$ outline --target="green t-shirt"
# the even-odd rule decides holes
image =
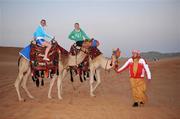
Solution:
[[[82,29],[81,29],[78,31],[74,30],[70,33],[69,38],[70,39],[75,41],[75,42],[79,41],[83,41],[83,37],[84,38],[88,40],[90,40],[90,39]]]

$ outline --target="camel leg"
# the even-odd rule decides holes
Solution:
[[[95,96],[93,92],[93,86],[94,78],[93,80],[95,72],[95,71],[96,70],[92,69],[90,71],[90,96],[94,97]]]
[[[57,75],[54,75],[50,82],[50,85],[48,93],[48,98],[51,99],[52,99],[51,92],[52,92],[52,88],[56,79],[57,79]]]
[[[27,81],[29,78],[31,73],[31,69],[29,68],[27,72],[24,76],[22,82],[22,86],[25,91],[27,94],[29,98],[34,99],[34,95],[33,97],[32,95],[27,88]]]
[[[63,73],[62,71],[58,77],[57,82],[58,95],[58,97],[61,101],[62,100],[61,91],[61,87],[62,83],[61,85],[62,81],[62,77],[63,79],[62,74]]]
[[[16,89],[16,93],[17,91],[19,101],[23,101],[25,100],[21,97],[20,90],[20,84],[23,78],[23,72],[19,72],[14,85]]]
[[[94,87],[93,89],[93,93],[94,92],[101,82],[100,75],[100,69],[96,69],[97,81],[97,82]]]
[[[29,65],[28,61],[25,59],[20,59],[19,66],[19,70],[18,75],[14,84],[14,85],[16,89],[16,93],[17,91],[19,101],[23,101],[25,100],[21,97],[20,90],[20,86],[21,82],[23,79],[24,73],[27,72]]]
[[[62,81],[64,79],[67,73],[67,70],[65,69],[63,70]],[[60,89],[62,95],[62,84],[61,82]]]
[[[58,95],[58,97],[61,101],[63,99],[61,95],[62,91],[62,80],[64,79],[67,72],[67,70],[65,68],[59,75],[57,81]]]

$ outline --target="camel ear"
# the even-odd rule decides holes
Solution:
[[[116,51],[116,57],[120,57],[121,52],[119,48],[117,48]]]
[[[116,55],[116,50],[114,49],[112,49],[112,54]]]

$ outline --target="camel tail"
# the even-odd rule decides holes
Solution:
[[[20,61],[22,57],[23,56],[19,56],[18,61],[18,66],[19,68]]]

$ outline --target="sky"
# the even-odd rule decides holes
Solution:
[[[32,39],[33,33],[39,24],[41,19],[47,19],[47,26],[46,30],[49,34],[53,35],[61,46],[68,50],[74,42],[68,39],[68,35],[74,28],[74,23],[76,22],[80,23],[81,28],[84,30],[89,37],[99,40],[100,44],[99,49],[106,55],[111,55],[112,49],[115,48],[120,48],[124,56],[129,56],[132,49],[138,49],[143,52],[151,51],[168,52],[180,52],[180,0],[0,0],[0,46],[20,47],[24,47],[28,45]]]

